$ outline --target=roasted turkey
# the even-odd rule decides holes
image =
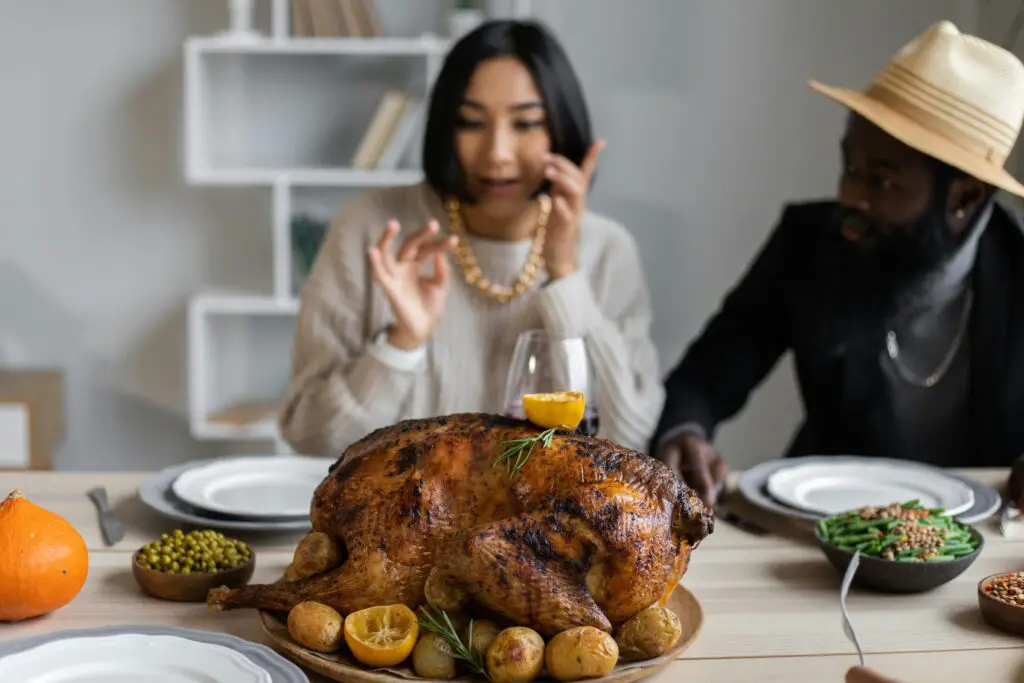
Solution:
[[[318,487],[311,503],[312,530],[330,535],[340,546],[342,561],[336,568],[304,579],[212,591],[207,602],[215,609],[252,608],[285,611],[305,599],[326,603],[344,615],[369,606],[403,603],[414,609],[425,603],[426,581],[464,595],[477,608],[534,629],[546,637],[572,627],[590,625],[609,632],[645,607],[665,603],[687,568],[692,550],[713,531],[713,517],[697,496],[658,461],[607,440],[560,432],[547,447],[538,444],[518,472],[494,461],[506,442],[536,435],[540,430],[527,422],[485,414],[459,415],[407,421],[373,432],[347,449]]]

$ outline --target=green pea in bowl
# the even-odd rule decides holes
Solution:
[[[185,602],[205,602],[210,589],[222,586],[236,588],[246,585],[251,579],[255,569],[255,554],[249,546],[242,541],[227,538],[217,532],[206,530],[191,531],[187,533],[176,530],[140,548],[132,557],[132,572],[137,583],[145,593],[160,599]]]
[[[924,508],[917,500],[880,507],[868,507],[845,512],[820,520],[815,530],[815,536],[827,559],[840,574],[844,574],[855,553],[860,552],[860,561],[853,583],[879,592],[894,593],[919,593],[932,590],[953,580],[973,564],[983,549],[984,539],[976,529],[956,521],[942,510]]]

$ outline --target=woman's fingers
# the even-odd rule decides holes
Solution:
[[[545,175],[561,192],[575,199],[581,196],[585,189],[582,176],[576,168],[569,170],[552,165],[546,169]]]
[[[439,287],[444,287],[448,282],[450,275],[450,268],[448,262],[443,253],[436,253],[434,256],[433,271],[432,275],[428,278],[428,282],[433,285]]]
[[[420,247],[428,238],[436,234],[439,230],[439,223],[435,220],[430,220],[426,226],[411,237],[404,243],[399,251],[398,258],[399,261],[406,261],[417,260]]]
[[[394,263],[393,248],[394,240],[400,230],[400,226],[397,220],[393,219],[388,222],[382,235],[377,245],[383,263],[389,270]]]
[[[370,264],[372,278],[377,284],[386,290],[390,289],[391,279],[391,275],[390,270],[385,263],[385,258],[378,244],[369,248],[368,253],[368,257]]]
[[[572,225],[574,216],[573,211],[565,197],[559,195],[554,198],[553,203],[553,209],[556,217],[560,219],[563,225]]]
[[[423,263],[438,254],[442,254],[454,248],[457,243],[457,237],[453,236],[449,236],[435,240],[420,247],[418,251],[417,261]]]

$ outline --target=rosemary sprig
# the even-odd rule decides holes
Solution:
[[[440,636],[450,648],[454,657],[467,663],[472,672],[482,675],[487,681],[491,680],[487,672],[483,653],[475,650],[463,643],[449,617],[446,611],[422,605],[419,609],[420,615],[418,620],[421,627]],[[473,621],[471,620],[468,627],[468,639],[471,646],[473,640]]]
[[[508,441],[502,444],[502,451],[494,460],[491,467],[496,466],[504,462],[507,468],[510,480],[516,475],[532,454],[534,448],[539,442],[545,448],[550,447],[558,428],[550,428],[536,435]]]

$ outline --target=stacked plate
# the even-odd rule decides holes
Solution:
[[[889,459],[851,456],[809,456],[768,461],[748,470],[740,477],[739,490],[750,502],[766,510],[783,515],[812,521],[847,510],[868,506],[880,506],[917,499],[927,507],[942,508],[949,514],[964,523],[973,523],[989,517],[999,509],[1001,500],[997,491],[970,478],[922,463]]]
[[[0,681],[24,683],[54,683],[58,681],[81,683],[208,683],[212,681],[238,683],[308,683],[308,677],[294,664],[267,647],[221,633],[171,627],[129,626],[66,631],[0,644]]]
[[[315,490],[327,475],[334,459],[301,456],[259,455],[196,461],[164,469],[146,480],[139,488],[140,499],[147,505],[161,514],[181,522],[201,527],[253,532],[303,532],[310,527],[309,510]]]

